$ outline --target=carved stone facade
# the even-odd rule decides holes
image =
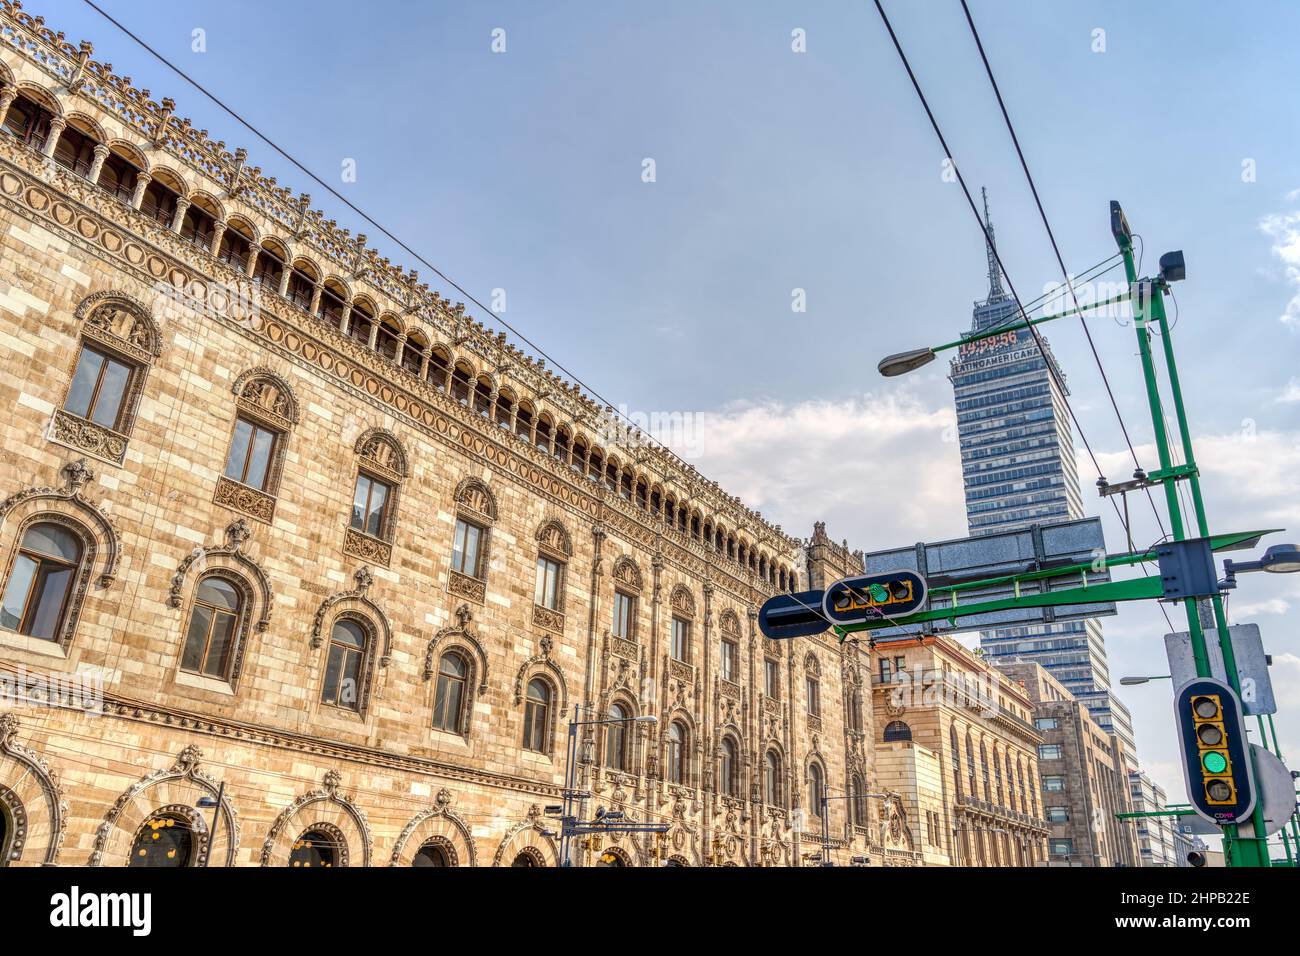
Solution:
[[[0,565],[7,583],[26,533],[37,522],[71,530],[80,554],[59,629],[50,639],[0,627],[0,678],[25,685],[96,674],[103,678],[102,707],[15,701],[0,719],[0,846],[6,864],[126,864],[138,831],[161,813],[194,833],[193,857],[214,866],[301,863],[305,832],[325,834],[336,865],[406,864],[435,857],[456,865],[556,865],[557,849],[541,807],[559,802],[569,718],[612,712],[658,719],[628,724],[617,762],[609,733],[586,728],[579,750],[578,785],[631,819],[670,822],[663,839],[609,835],[603,847],[632,864],[794,865],[820,849],[814,779],[833,796],[870,783],[871,707],[849,721],[844,704],[868,680],[866,651],[825,638],[776,647],[758,635],[755,612],[770,595],[806,584],[803,546],[673,455],[636,434],[612,437],[601,406],[372,249],[176,115],[171,100],[157,102],[8,0],[0,0],[0,119],[21,100],[49,115],[45,135],[0,135],[0,391],[6,452],[0,464]],[[220,678],[184,664],[204,581],[229,580],[238,610],[230,666]],[[66,410],[81,348],[91,345],[131,371],[112,429]],[[59,160],[71,130],[136,168],[133,194],[110,193],[87,171]],[[856,827],[843,800],[829,808],[835,858],[886,854],[877,837],[880,807]],[[275,439],[264,479],[249,483],[228,476],[237,421],[246,420]],[[347,707],[322,693],[348,655],[339,627],[355,624],[358,658]],[[453,570],[458,519],[482,532],[479,572]],[[386,508],[372,526],[356,504],[361,475],[387,486]],[[555,608],[536,603],[539,557],[563,566]],[[670,662],[672,616],[690,620],[690,659]],[[629,631],[612,636],[616,592],[631,600]],[[593,839],[574,853],[579,866],[601,848]],[[197,810],[224,785],[222,811]],[[736,654],[721,674],[724,641]]]

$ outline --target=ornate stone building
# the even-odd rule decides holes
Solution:
[[[1133,820],[1118,820],[1115,814],[1133,811],[1123,738],[1102,728],[1078,699],[1053,675],[1034,661],[1000,659],[995,662],[999,669],[1025,690],[1033,703],[1034,725],[1044,740],[1039,746],[1040,784],[1044,814],[1051,828],[1048,843],[1049,865],[1114,867],[1139,865],[1138,827]]]
[[[904,828],[897,854],[907,853],[924,865],[1033,866],[1045,862],[1048,830],[1039,793],[1039,746],[1043,739],[1032,724],[1033,701],[1024,689],[974,652],[947,636],[929,636],[879,643],[874,647],[873,701],[876,727],[875,780],[887,803],[897,803],[896,827]]]
[[[0,391],[6,452],[0,467],[0,861],[10,865],[556,865],[556,823],[542,808],[559,802],[573,709],[629,720],[580,730],[578,785],[631,820],[670,823],[664,837],[619,836],[578,847],[576,865],[602,851],[629,865],[793,865],[820,848],[820,793],[858,795],[830,805],[836,859],[886,856],[878,834],[898,832],[903,807],[866,799],[873,738],[866,653],[828,638],[778,646],[757,634],[756,610],[769,595],[801,586],[802,545],[664,449],[613,426],[608,411],[320,212],[153,97],[9,1],[0,0]]]

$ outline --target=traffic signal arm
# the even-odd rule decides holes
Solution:
[[[852,632],[902,626],[939,620],[954,621],[958,618],[1017,608],[1046,607],[1156,599],[1164,597],[1163,581],[1157,575],[1129,580],[1105,582],[1093,585],[968,604],[957,604],[888,619],[872,619],[858,623],[840,625],[843,631]],[[1058,568],[1053,574],[1058,576],[1063,572]],[[984,581],[983,587],[992,582]],[[936,588],[932,593],[941,591]]]

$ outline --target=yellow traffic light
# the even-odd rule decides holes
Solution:
[[[1199,763],[1206,802],[1212,805],[1231,805],[1237,802],[1231,759],[1228,752],[1222,702],[1218,694],[1201,694],[1190,699],[1195,739],[1199,755]]]

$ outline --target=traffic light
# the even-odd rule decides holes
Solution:
[[[1226,683],[1212,678],[1198,678],[1182,686],[1176,697],[1175,706],[1189,799],[1200,816],[1218,825],[1232,824],[1248,818],[1255,804],[1253,775],[1238,697]]]
[[[925,608],[927,591],[925,579],[915,572],[906,569],[878,574],[846,578],[835,582],[826,589],[823,604],[824,615],[835,624],[852,624],[870,620],[903,617]]]

